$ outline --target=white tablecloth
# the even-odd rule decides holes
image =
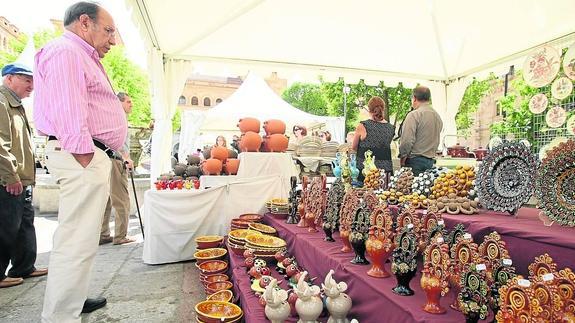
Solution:
[[[336,158],[324,157],[306,157],[294,156],[293,159],[298,160],[302,163],[303,166],[311,171],[316,172],[319,168],[322,165],[326,164],[330,164],[330,166],[332,162],[336,160]]]
[[[200,177],[200,188],[213,187],[224,185],[226,185],[236,180],[238,176],[234,175],[203,175],[201,176]]]
[[[231,219],[245,213],[260,213],[264,211],[266,201],[275,197],[287,198],[289,193],[289,177],[281,177],[277,175],[270,175],[243,179],[237,178],[227,184],[216,186],[203,190],[172,190],[158,191],[154,189],[145,192],[143,217],[145,237],[143,252],[143,262],[150,264],[156,264],[192,260],[196,245],[194,239],[199,236],[206,235],[224,235],[228,233]]]
[[[240,163],[237,175],[240,178],[248,178],[269,175],[277,175],[284,178],[289,178],[292,176],[298,176],[299,172],[291,157],[288,153],[272,153],[244,152],[239,154]]]

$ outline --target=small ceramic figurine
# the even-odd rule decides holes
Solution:
[[[276,279],[272,279],[271,281],[264,291],[263,296],[266,302],[265,310],[265,314],[268,319],[273,323],[283,323],[289,317],[290,313],[290,306],[287,301],[288,297],[288,293],[284,290],[279,288]]]
[[[347,284],[344,282],[337,283],[332,277],[334,271],[330,270],[326,276],[322,288],[326,297],[326,305],[329,312],[330,316],[327,322],[330,323],[349,323],[349,319],[347,318],[347,314],[351,308],[352,304],[352,300],[348,295],[344,293],[347,289]]]
[[[300,318],[297,323],[316,323],[323,309],[323,303],[319,295],[320,291],[320,287],[313,285],[309,286],[305,279],[308,273],[305,271],[301,273],[298,282],[297,287],[295,291],[298,297],[296,304],[296,310]]]

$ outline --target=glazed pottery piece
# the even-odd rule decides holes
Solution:
[[[476,322],[480,319],[486,319],[488,312],[488,301],[487,297],[488,291],[486,272],[484,264],[470,264],[462,274],[460,282],[461,290],[458,295],[459,308],[465,317],[467,322]]]
[[[423,306],[423,310],[429,313],[434,314],[442,314],[446,312],[446,309],[441,306],[439,302],[441,297],[441,283],[440,279],[436,276],[430,274],[428,269],[424,269],[423,274],[421,280],[421,286],[426,294],[427,300],[426,304]]]
[[[231,175],[236,175],[238,171],[239,167],[240,161],[239,159],[228,158],[226,161],[225,166],[225,170],[226,174]]]
[[[389,210],[386,204],[382,202],[372,213],[370,217],[370,224],[369,237],[366,243],[366,251],[368,256],[372,263],[372,266],[367,273],[369,276],[379,278],[385,278],[391,276],[385,269],[384,264],[394,250],[392,227],[393,223],[393,219]]]
[[[287,220],[286,218],[286,223],[291,224],[297,224],[299,220],[298,206],[300,202],[300,197],[301,191],[297,190],[297,177],[293,175],[290,179],[291,188],[289,196],[289,214]]]
[[[377,205],[379,200],[372,190],[362,191],[360,202],[356,211],[351,227],[352,231],[349,237],[350,243],[354,250],[356,256],[351,262],[351,263],[363,265],[368,265],[369,261],[365,257],[366,246],[365,243],[368,238],[370,223],[370,216],[372,212]]]
[[[449,248],[442,235],[437,235],[427,245],[424,252],[424,268],[420,283],[422,289],[426,294],[427,302],[423,307],[424,311],[434,314],[441,314],[447,312],[440,304],[440,298],[448,293],[449,289],[448,280],[451,264]]]
[[[200,236],[194,239],[197,245],[197,249],[201,249],[214,248],[219,247],[223,240],[223,236],[217,236],[214,235],[210,236]]]
[[[258,133],[250,131],[247,132],[243,134],[242,135],[240,141],[240,149],[244,152],[258,152],[261,146],[262,140],[262,139]]]
[[[330,323],[349,323],[349,319],[347,318],[347,314],[350,310],[352,306],[352,300],[345,292],[347,289],[347,284],[344,282],[337,283],[332,276],[335,270],[330,270],[326,276],[322,288],[326,297],[326,306],[330,315],[327,322]]]
[[[205,160],[203,164],[203,173],[207,175],[218,175],[221,173],[222,169],[222,162],[217,159],[212,158]]]
[[[352,251],[352,247],[350,243],[349,238],[350,232],[347,230],[343,230],[345,231],[340,231],[340,237],[342,241],[343,245],[341,252],[346,253],[348,253]]]
[[[397,286],[392,289],[393,292],[402,296],[409,296],[414,294],[414,291],[410,288],[409,283],[416,274],[417,264],[416,260],[417,254],[417,239],[413,231],[413,224],[408,224],[397,236],[395,242],[396,246],[397,246],[393,253],[393,259],[391,268],[396,277],[397,282]]]
[[[258,119],[254,118],[243,118],[239,120],[238,127],[242,133],[242,134],[248,132],[248,131],[256,133],[259,133],[260,129],[260,122]]]
[[[196,304],[195,309],[198,319],[202,322],[210,323],[223,322],[237,322],[241,317],[243,313],[240,307],[232,303],[219,301],[213,301],[204,301]]]
[[[275,134],[284,134],[286,129],[286,123],[281,120],[273,119],[271,119],[264,122],[263,127],[266,134],[268,136]]]
[[[298,322],[305,323],[316,323],[323,309],[323,303],[319,295],[320,291],[320,287],[313,285],[311,286],[304,280],[308,273],[304,270],[301,274],[298,280],[296,291],[298,298],[295,304],[296,310],[300,318]]]
[[[341,206],[345,192],[343,183],[341,178],[336,178],[335,182],[331,186],[328,192],[327,199],[327,203],[326,210],[323,216],[323,223],[322,227],[324,231],[325,235],[325,241],[333,242],[335,241],[332,236],[333,232],[337,230],[339,225],[339,218]]]
[[[289,317],[290,313],[290,305],[287,301],[288,297],[288,293],[284,290],[279,288],[278,284],[276,279],[272,279],[270,283],[266,287],[262,297],[264,298],[266,303],[265,308],[265,314],[268,319],[273,323],[283,323]]]
[[[391,290],[396,294],[402,296],[410,296],[414,294],[414,292],[410,287],[410,281],[415,277],[416,271],[417,270],[409,270],[411,271],[403,272],[405,273],[399,272],[395,274],[397,285]]]

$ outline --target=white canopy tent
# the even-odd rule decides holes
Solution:
[[[445,135],[456,133],[454,118],[464,91],[471,76],[492,71],[501,76],[513,64],[520,68],[524,56],[534,48],[543,44],[562,46],[573,40],[575,25],[572,15],[575,10],[575,1],[571,0],[486,0],[482,1],[460,0],[369,0],[351,2],[339,0],[291,1],[269,0],[163,0],[125,0],[133,9],[134,18],[149,47],[149,61],[153,91],[153,112],[156,123],[154,134],[152,176],[169,168],[169,145],[161,143],[169,140],[170,120],[187,76],[195,69],[205,74],[219,74],[224,70],[236,75],[245,75],[248,70],[267,74],[273,71],[286,78],[315,79],[320,75],[330,82],[342,77],[350,84],[364,78],[367,84],[376,84],[382,79],[390,87],[400,81],[410,87],[418,83],[431,87],[434,106],[444,118]]]
[[[238,89],[227,99],[205,113],[200,114],[195,111],[185,111],[182,120],[180,136],[179,157],[184,158],[196,148],[200,148],[205,142],[201,139],[207,135],[214,138],[218,135],[225,135],[231,133],[240,134],[237,126],[239,118],[252,117],[259,119],[263,126],[263,121],[271,119],[278,119],[284,121],[287,126],[286,132],[288,136],[292,125],[321,126],[322,129],[330,131],[333,141],[343,142],[344,122],[343,117],[334,117],[318,116],[304,112],[292,106],[277,95],[268,85],[263,78],[252,72],[246,78]],[[212,144],[216,140],[210,140]]]

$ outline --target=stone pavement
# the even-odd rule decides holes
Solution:
[[[131,216],[128,235],[139,238],[137,242],[130,244],[117,246],[110,244],[100,246],[95,262],[92,275],[89,296],[105,296],[108,301],[107,307],[82,316],[82,322],[195,322],[194,305],[205,298],[203,290],[198,278],[198,271],[193,262],[159,265],[147,265],[142,262],[142,239],[138,219]],[[46,277],[26,279],[23,285],[0,290],[0,322],[39,322],[41,313],[46,281]],[[37,267],[47,267],[52,238],[57,222],[57,217],[54,214],[35,218],[38,243]]]

